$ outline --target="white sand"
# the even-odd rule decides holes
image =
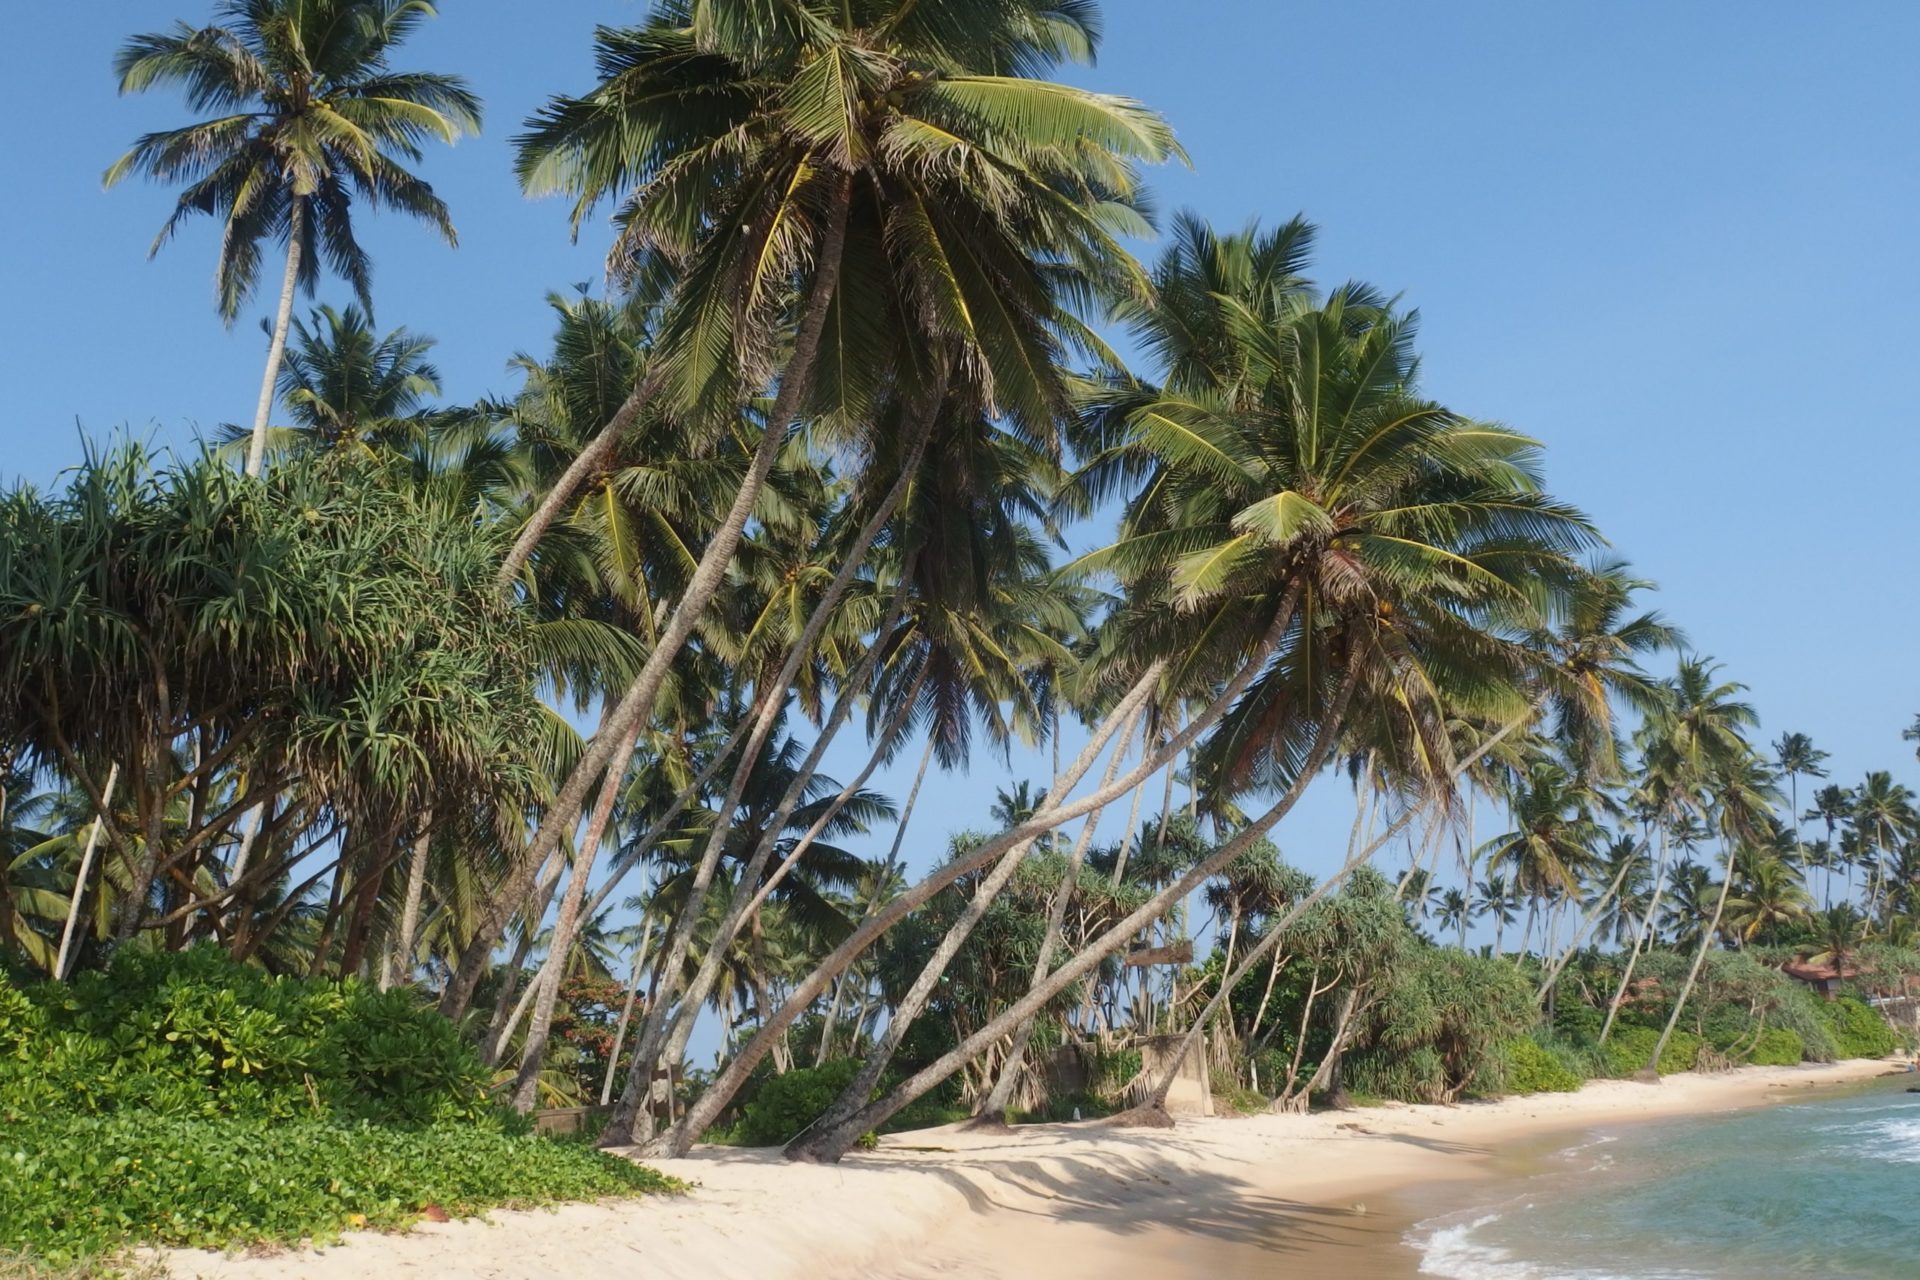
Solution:
[[[999,1135],[965,1133],[952,1127],[887,1137],[879,1149],[824,1168],[788,1164],[771,1151],[705,1150],[659,1167],[697,1186],[686,1196],[491,1215],[485,1220],[420,1226],[404,1234],[353,1233],[339,1246],[247,1258],[178,1250],[167,1259],[180,1280],[358,1280],[362,1277],[443,1277],[449,1280],[634,1280],[818,1280],[822,1277],[1047,1276],[1054,1280],[1142,1274],[1178,1277],[1244,1251],[1293,1256],[1287,1275],[1409,1275],[1410,1259],[1397,1243],[1404,1222],[1381,1210],[1400,1190],[1489,1174],[1495,1147],[1559,1131],[1782,1101],[1805,1089],[1884,1074],[1887,1063],[1857,1062],[1669,1077],[1657,1086],[1599,1081],[1577,1092],[1450,1107],[1389,1105],[1342,1113],[1183,1121],[1176,1130],[1106,1129],[1089,1124],[1030,1127]]]

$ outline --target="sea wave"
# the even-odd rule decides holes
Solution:
[[[1451,1280],[1698,1280],[1698,1273],[1656,1270],[1629,1272],[1583,1268],[1568,1269],[1564,1264],[1521,1258],[1512,1249],[1475,1236],[1503,1218],[1501,1213],[1486,1213],[1466,1219],[1439,1219],[1420,1224],[1408,1235],[1408,1243],[1421,1253],[1420,1274]]]
[[[1920,1163],[1920,1115],[1835,1126],[1824,1126],[1822,1131],[1849,1137],[1848,1149],[1855,1154],[1884,1162],[1901,1163]]]

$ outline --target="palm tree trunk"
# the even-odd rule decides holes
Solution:
[[[1689,998],[1709,950],[1715,943],[1734,877],[1734,851],[1730,848],[1728,854],[1728,863],[1712,919],[1702,937],[1687,978],[1677,998],[1672,1012],[1642,1073],[1643,1078],[1649,1073],[1657,1081],[1659,1061]]]
[[[463,957],[441,1001],[442,1012],[453,1018],[464,1012],[496,940],[538,866],[577,822],[594,781],[604,773],[624,774],[632,748],[622,751],[618,744],[633,742],[635,726],[645,726],[670,668],[724,579],[745,527],[811,383],[827,315],[840,275],[851,195],[851,175],[842,175],[836,183],[819,248],[815,278],[765,430],[730,509],[711,538],[685,590],[642,669],[563,786],[502,893],[490,903],[479,935]]]
[[[1134,934],[1236,859],[1288,814],[1331,755],[1357,680],[1358,667],[1354,665],[1325,717],[1319,737],[1307,754],[1293,783],[1276,804],[1165,889],[1076,954],[1047,980],[943,1055],[829,1133],[819,1127],[786,1149],[790,1159],[836,1161],[862,1133],[872,1130],[941,1082],[1026,1018],[1030,1017]],[[1454,770],[1454,777],[1538,713],[1538,700],[1521,717],[1507,724]],[[1294,906],[1274,927],[1283,929],[1333,887],[1335,880],[1328,880]],[[1393,822],[1380,838],[1383,844],[1393,838],[1423,806],[1414,806]],[[719,1108],[705,1115],[697,1105],[687,1116],[708,1124]],[[682,1128],[673,1135],[680,1142],[690,1143],[692,1133]],[[1205,713],[1195,723],[1211,723]]]
[[[962,877],[975,872],[1019,843],[1103,806],[1169,764],[1188,743],[1209,729],[1261,671],[1287,630],[1300,597],[1298,590],[1289,591],[1268,631],[1247,656],[1247,661],[1202,713],[1125,778],[1072,804],[1053,799],[1031,818],[931,872],[849,936],[800,981],[767,1026],[724,1069],[671,1133],[645,1145],[644,1154],[684,1151],[696,1134],[725,1108],[771,1045],[770,1031],[785,1027],[809,1008],[833,978],[903,918]],[[1063,776],[1065,786],[1052,789],[1061,794],[1081,778],[1135,704],[1148,696],[1164,669],[1164,663],[1154,663],[1108,715]]]
[[[1619,891],[1634,862],[1630,859],[1624,861],[1622,867],[1604,893],[1583,916],[1567,946],[1548,969],[1534,999],[1537,1005],[1553,990],[1559,977],[1599,915]]]
[[[1358,674],[1357,665],[1343,686],[1293,784],[1274,806],[1162,891],[1079,952],[1002,1013],[971,1034],[956,1047],[879,1099],[833,1127],[823,1123],[785,1148],[789,1158],[806,1161],[836,1162],[862,1134],[874,1129],[1029,1018],[1133,936],[1144,925],[1168,911],[1262,837],[1292,809],[1330,755]],[[1316,900],[1311,895],[1301,906]]]
[[[97,810],[91,825],[72,891],[69,908],[52,974],[55,981],[63,981],[67,974],[69,954],[100,834],[104,813]],[[120,766],[112,764],[103,790],[103,805],[110,805]]]
[[[909,578],[904,573],[875,639],[848,680],[803,763],[792,779],[748,860],[718,928],[670,1023],[669,1008],[714,874],[751,771],[771,727],[778,699],[764,700],[760,720],[745,746],[669,942],[663,969],[669,984],[664,998],[651,1004],[637,1038],[633,1073],[607,1128],[620,1142],[630,1138],[629,1128],[638,1117],[642,1063],[650,1064],[668,1044],[668,1060],[675,1062],[725,961],[726,949],[753,907],[766,896],[759,881],[784,826],[878,662],[885,639],[903,609]],[[783,693],[803,651],[810,650],[858,563],[905,493],[908,468],[903,470],[887,499],[870,520],[788,656],[786,667],[770,689]],[[837,798],[836,809],[877,766],[886,741],[913,705],[909,696],[885,730],[860,779]],[[787,856],[767,891],[797,860],[825,824],[823,818]]]
[[[1066,911],[1075,891],[1087,848],[1103,811],[1097,811],[1089,815],[1071,852],[1067,866],[1050,904],[1046,926],[1034,965],[1032,983],[1037,984],[1045,979],[1063,934]],[[1024,1060],[1034,1027],[1034,1019],[1028,1018],[1015,1028],[1010,1046],[986,1101],[976,1116],[978,1120],[1003,1123],[1013,1090],[1024,1067]],[[1144,710],[1144,706],[1137,709],[1117,737],[1117,743],[1103,779],[1103,785],[1110,785],[1128,749],[1133,727]]]
[[[267,429],[276,391],[277,378],[291,321],[291,312],[299,278],[306,213],[304,198],[297,195],[290,200],[286,266],[245,465],[246,475],[259,478],[263,471]]]
[[[889,867],[898,866],[908,824],[913,814],[922,785],[935,751],[936,739],[931,733],[921,757],[909,792],[897,823],[895,835],[884,864]]]
[[[650,910],[643,913],[641,939],[636,949],[626,995],[618,1022],[599,1096],[599,1104],[603,1107],[609,1106],[621,1051],[642,980],[654,930],[654,924]]]
[[[541,539],[586,480],[609,464],[620,441],[644,407],[658,391],[662,373],[650,370],[636,385],[593,439],[583,447],[541,500],[516,537],[497,574],[494,585],[496,594],[504,596],[525,566]]]
[[[512,1105],[523,1114],[531,1110],[537,1097],[539,1074],[550,1034],[561,982],[580,919],[579,910],[618,795],[624,783],[624,774],[607,774],[592,813],[555,922],[547,961],[535,983],[539,989],[516,1077]],[[630,757],[640,728],[636,723],[619,753]]]
[[[432,811],[430,806],[422,815],[421,828],[416,838],[409,869],[407,886],[398,933],[392,951],[396,968],[406,980],[414,971],[414,957],[431,843]]]

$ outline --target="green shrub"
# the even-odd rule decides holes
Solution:
[[[1545,1092],[1566,1092],[1580,1089],[1584,1079],[1556,1054],[1531,1037],[1519,1037],[1503,1043],[1500,1050],[1504,1063],[1505,1090],[1513,1094],[1531,1094]]]
[[[454,1216],[470,1216],[490,1208],[678,1190],[681,1185],[652,1170],[583,1146],[465,1126],[407,1130],[313,1120],[274,1123],[229,1119],[169,1118],[123,1112],[111,1115],[44,1117],[12,1124],[0,1136],[0,1223],[6,1223],[8,1244],[53,1264],[148,1245],[216,1247],[329,1238],[351,1226],[401,1226],[431,1204]]]
[[[1846,996],[1825,1003],[1820,1010],[1830,1030],[1837,1058],[1867,1058],[1882,1057],[1893,1052],[1898,1044],[1898,1036],[1884,1018],[1858,998]]]
[[[744,1110],[732,1136],[740,1145],[754,1147],[784,1145],[809,1128],[857,1075],[859,1064],[851,1059],[833,1059],[817,1067],[795,1069],[767,1080]]]
[[[1608,1076],[1615,1078],[1630,1077],[1646,1067],[1660,1036],[1659,1030],[1640,1025],[1618,1025],[1601,1052],[1602,1063]],[[1691,1071],[1696,1067],[1703,1041],[1697,1034],[1676,1028],[1661,1056],[1657,1071],[1663,1075]]]
[[[355,981],[278,977],[234,963],[216,948],[201,947],[178,953],[120,952],[107,972],[83,972],[70,985],[40,981],[15,989],[0,977],[0,1123],[49,1112],[109,1113],[125,1109],[153,1116],[279,1120],[315,1117],[414,1126],[455,1122],[512,1125],[485,1092],[490,1073],[456,1027],[409,990],[380,991]]]
[[[1760,1033],[1747,1060],[1754,1065],[1796,1065],[1803,1060],[1805,1052],[1804,1043],[1798,1033],[1786,1028],[1770,1028]]]
[[[1115,1048],[1096,1051],[1091,1064],[1089,1090],[1107,1100],[1115,1100],[1142,1071],[1144,1059],[1138,1048]]]

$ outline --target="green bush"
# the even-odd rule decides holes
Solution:
[[[1530,1037],[1520,1037],[1505,1042],[1500,1050],[1505,1070],[1505,1090],[1513,1094],[1531,1094],[1545,1092],[1565,1092],[1578,1090],[1584,1082],[1582,1077],[1556,1054]]]
[[[769,1079],[745,1108],[732,1136],[740,1145],[754,1147],[784,1145],[809,1128],[857,1075],[859,1064],[851,1059],[833,1059],[817,1067],[795,1069]]]
[[[413,1126],[461,1122],[497,1128],[513,1123],[487,1096],[488,1073],[473,1046],[411,990],[380,991],[355,981],[278,977],[234,963],[216,948],[202,947],[179,953],[120,952],[107,972],[83,972],[70,985],[41,981],[16,988],[0,977],[0,1123],[51,1112],[103,1114],[129,1109],[149,1116],[283,1120],[305,1117]]]
[[[1618,1078],[1630,1077],[1646,1067],[1660,1036],[1659,1030],[1640,1025],[1618,1025],[1600,1053],[1607,1076]],[[1676,1028],[1661,1056],[1658,1068],[1659,1074],[1665,1075],[1694,1070],[1703,1042],[1697,1034]]]
[[[52,1264],[149,1245],[217,1247],[329,1238],[352,1226],[402,1226],[430,1204],[464,1217],[490,1208],[679,1190],[680,1184],[648,1168],[578,1145],[466,1126],[407,1130],[309,1120],[275,1123],[250,1120],[157,1117],[123,1112],[111,1115],[43,1117],[11,1124],[0,1135],[0,1215],[10,1246]]]
[[[1898,1044],[1898,1036],[1884,1018],[1856,997],[1846,996],[1825,1003],[1820,1010],[1830,1030],[1837,1058],[1867,1058],[1882,1057],[1893,1052]]]
[[[1805,1045],[1799,1034],[1788,1028],[1770,1028],[1760,1034],[1748,1058],[1752,1065],[1796,1065],[1804,1059]]]

